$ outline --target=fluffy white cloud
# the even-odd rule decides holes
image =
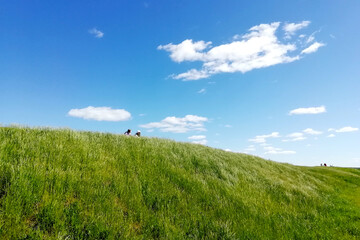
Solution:
[[[69,117],[70,116],[91,120],[102,121],[125,121],[130,119],[131,118],[131,114],[127,111],[123,109],[113,109],[109,107],[97,107],[89,106],[89,107],[81,109],[71,109],[68,113]]]
[[[258,143],[265,143],[267,138],[276,138],[280,137],[279,132],[272,132],[271,134],[265,135],[261,135],[257,136],[254,138],[253,139],[249,139],[248,141]]]
[[[335,134],[329,134],[330,135],[326,136],[330,138],[335,137]]]
[[[235,35],[232,42],[212,47],[211,42],[199,41],[194,41],[191,39],[187,39],[177,45],[172,43],[158,46],[158,50],[164,50],[170,53],[170,57],[174,62],[193,61],[201,61],[203,64],[201,69],[192,69],[186,72],[171,76],[175,79],[181,79],[185,81],[202,79],[218,73],[227,73],[240,72],[244,73],[256,69],[263,68],[283,63],[288,63],[300,59],[300,53],[294,53],[293,56],[288,55],[297,49],[298,40],[291,43],[285,42],[281,42],[276,35],[276,32],[280,26],[280,22],[275,22],[270,24],[261,24],[250,28],[248,33],[243,35]],[[292,35],[298,30],[307,26],[310,22],[304,20],[301,24],[289,23],[285,24],[283,28],[285,34]],[[308,53],[317,46],[315,46],[303,53]],[[306,39],[300,38],[306,44]]]
[[[264,147],[264,150],[266,150],[265,154],[294,154],[297,152],[290,150],[284,150],[280,148],[277,148],[270,146],[266,147]]]
[[[317,131],[310,128],[306,128],[308,129],[304,129],[303,132],[310,135],[320,135],[323,133],[321,131]]]
[[[309,54],[317,51],[320,47],[325,46],[325,44],[317,42],[314,43],[308,47],[306,49],[302,50],[301,54]]]
[[[202,117],[194,115],[186,115],[186,116],[182,118],[178,118],[173,116],[171,117],[167,117],[159,122],[154,122],[146,124],[141,125],[139,126],[143,128],[154,129],[158,129],[163,132],[182,133],[188,132],[191,131],[206,131],[205,126],[204,128],[204,123],[208,121],[207,117]]]
[[[295,133],[290,134],[286,136],[288,138],[281,141],[285,142],[288,142],[301,141],[306,139],[306,137],[304,137],[304,134],[299,132],[295,132]]]
[[[294,109],[289,112],[289,115],[293,115],[310,114],[316,114],[325,113],[326,111],[326,110],[325,106],[322,106],[318,107],[314,107],[304,108],[300,108]]]
[[[173,61],[177,62],[190,61],[195,61],[203,59],[205,53],[201,52],[204,50],[212,43],[210,42],[199,41],[197,42],[193,42],[192,39],[186,39],[181,43],[177,45],[175,45],[171,43],[166,45],[162,45],[158,46],[157,50],[164,50],[170,52],[171,52],[170,57]]]
[[[346,127],[345,127],[338,129],[337,129],[332,130],[338,133],[349,132],[359,131],[358,130],[360,129],[348,126]],[[329,131],[331,131],[330,129]]]
[[[99,30],[95,28],[92,29],[91,30],[90,28],[89,33],[93,35],[97,38],[102,38],[104,35],[104,33]]]
[[[297,31],[308,26],[310,23],[310,21],[303,21],[299,23],[285,23],[284,27],[283,25],[283,29],[285,32],[285,37],[288,39],[292,37],[296,32]]]

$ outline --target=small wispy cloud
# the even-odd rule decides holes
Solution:
[[[185,117],[181,118],[176,117],[172,116],[171,117],[167,117],[159,122],[154,122],[146,124],[140,125],[140,127],[150,129],[158,129],[163,132],[181,133],[185,133],[191,131],[206,131],[204,124],[204,123],[208,121],[208,118],[194,115],[186,115]]]
[[[335,137],[335,134],[330,134],[326,137],[331,138]]]
[[[206,93],[206,89],[204,88],[202,88],[202,89],[197,92],[197,93],[201,94],[205,94]]]
[[[304,108],[300,108],[294,109],[289,112],[289,115],[295,115],[312,114],[316,114],[325,113],[326,111],[326,110],[325,106],[322,106],[318,107],[314,107]]]
[[[244,149],[244,153],[252,152],[256,151],[256,147],[253,145],[249,145],[248,147]]]
[[[306,49],[302,50],[301,54],[308,54],[316,52],[319,48],[325,46],[325,44],[317,42],[314,43],[308,47]]]
[[[313,128],[306,128],[308,129],[304,129],[303,132],[310,135],[320,135],[323,133],[321,131],[317,131],[312,129]]]
[[[195,135],[188,137],[188,139],[193,140],[192,143],[204,145],[206,145],[208,141],[207,140],[205,135]]]
[[[265,154],[296,154],[296,152],[291,150],[284,150],[280,148],[277,148],[270,146],[266,147],[264,147],[264,150],[266,150]]]
[[[98,107],[88,106],[90,107],[79,109],[71,109],[68,113],[69,116],[81,118],[89,120],[104,121],[111,121],[115,122],[120,121],[126,121],[131,119],[131,114],[127,111],[123,109],[113,109],[109,107]]]
[[[348,127],[344,127],[339,129],[329,128],[328,131],[330,132],[334,131],[333,132],[341,133],[348,132],[354,132],[359,130],[359,128],[352,127],[350,126],[346,126]]]
[[[104,35],[105,34],[101,31],[95,28],[93,28],[89,30],[89,33],[93,35],[94,36],[96,37],[94,38],[102,38]]]
[[[201,140],[206,139],[206,136],[204,135],[195,135],[188,137],[188,139],[193,140]]]
[[[191,142],[195,144],[205,145],[209,142],[205,139],[201,140],[193,141]]]
[[[232,128],[234,126],[227,124],[223,126],[226,128]]]
[[[265,143],[267,138],[276,138],[280,137],[279,132],[272,132],[272,133],[267,135],[263,135],[255,136],[256,137],[248,140],[248,141],[258,143]]]
[[[285,32],[285,38],[290,39],[296,32],[297,31],[306,27],[310,24],[310,21],[303,21],[299,23],[285,23],[284,27],[283,25],[283,29]]]
[[[306,138],[303,133],[297,132],[290,134],[286,136],[286,139],[281,140],[284,142],[292,142],[305,140]]]

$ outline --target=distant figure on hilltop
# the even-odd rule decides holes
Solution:
[[[126,135],[130,136],[131,134],[131,129],[129,129],[123,134]]]
[[[325,168],[327,165],[325,162],[324,164]]]
[[[141,136],[141,132],[142,131],[138,130],[135,135],[135,136],[140,137]]]

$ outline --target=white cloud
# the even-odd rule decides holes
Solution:
[[[309,37],[306,41],[308,43],[310,43],[314,41],[315,39],[316,38],[312,35],[310,36]]]
[[[232,125],[227,124],[223,126],[226,128],[232,128]]]
[[[352,132],[360,130],[357,128],[352,127],[348,126],[346,127],[345,127],[335,130],[335,132],[339,133],[348,132]]]
[[[183,79],[184,81],[197,80],[204,78],[206,78],[210,76],[210,75],[207,71],[203,70],[199,70],[201,71],[194,69],[192,69],[187,72],[176,75],[173,76],[174,79]]]
[[[293,115],[310,114],[316,114],[325,113],[326,111],[326,110],[325,106],[322,106],[318,107],[314,107],[304,108],[300,108],[294,109],[289,112],[289,115]]]
[[[206,145],[208,141],[205,139],[203,139],[201,140],[193,141],[191,142],[195,144]]]
[[[315,34],[319,32],[320,31],[316,31],[314,32],[307,38],[306,43],[306,44],[310,44],[311,42],[315,41]]]
[[[284,150],[280,148],[276,148],[271,146],[267,147],[264,147],[264,150],[266,150],[265,154],[294,154],[297,152],[290,150]]]
[[[281,141],[285,142],[288,142],[301,141],[306,139],[306,137],[304,137],[304,134],[299,132],[295,132],[295,133],[290,134],[286,136],[288,138]]]
[[[294,138],[286,139],[282,140],[282,142],[290,142],[301,141],[306,139],[306,137],[296,137],[298,138]]]
[[[204,88],[200,90],[196,93],[202,94],[206,93],[206,89]]]
[[[304,129],[303,132],[307,134],[314,135],[320,135],[323,133],[321,131],[317,131],[310,128],[306,128],[308,129]]]
[[[97,38],[102,38],[104,35],[104,33],[99,30],[95,28],[92,29],[91,30],[90,28],[89,33],[93,35]]]
[[[299,23],[285,23],[284,27],[283,25],[283,29],[285,32],[285,37],[288,39],[290,39],[296,32],[297,31],[308,26],[310,23],[310,21],[303,21]]]
[[[159,122],[154,122],[146,124],[141,125],[139,126],[143,128],[154,129],[158,129],[163,132],[182,133],[188,132],[191,131],[206,131],[205,126],[204,128],[204,123],[208,121],[207,117],[202,117],[194,115],[186,115],[186,116],[182,118],[178,118],[173,116],[171,117],[167,117]]]
[[[267,154],[296,154],[296,152],[291,150],[271,150],[267,152],[264,153]]]
[[[292,56],[288,54],[297,50],[297,42],[289,43],[288,42],[282,43],[275,34],[280,25],[280,21],[269,24],[261,24],[250,28],[248,33],[243,35],[237,35],[233,38],[232,42],[212,47],[211,42],[199,41],[194,41],[191,39],[187,39],[177,45],[172,43],[158,46],[158,50],[164,50],[170,53],[170,57],[174,62],[193,61],[201,61],[203,64],[201,69],[191,69],[186,72],[171,76],[175,79],[181,79],[185,81],[203,79],[219,73],[229,73],[240,72],[244,73],[252,70],[272,66],[277,64],[293,62],[300,59],[300,54],[295,52]],[[296,31],[307,26],[310,22],[304,21],[298,24],[290,23],[285,24],[284,29],[285,33],[291,35]]]
[[[329,134],[330,135],[326,136],[330,138],[335,137],[335,134]]]
[[[257,136],[254,138],[253,139],[249,139],[248,141],[258,143],[265,143],[267,138],[276,138],[280,137],[279,132],[272,132],[271,134],[265,135],[261,135]]]
[[[292,138],[294,138],[303,137],[303,133],[297,132],[287,135],[287,137]]]
[[[256,151],[256,149],[254,145],[251,145],[246,148],[244,150],[245,153],[250,152]]]
[[[125,121],[130,119],[131,118],[131,114],[127,111],[123,109],[113,109],[109,107],[95,107],[89,106],[89,107],[81,109],[71,109],[68,113],[69,117],[70,116],[91,120],[102,121]]]
[[[206,49],[211,43],[212,42],[207,42],[201,41],[195,42],[194,43],[192,39],[186,39],[181,43],[177,45],[175,45],[171,43],[166,45],[162,45],[158,46],[157,50],[164,50],[170,52],[171,52],[170,57],[173,61],[177,62],[190,61],[195,61],[200,60],[204,58],[205,53],[201,52],[202,51]]]
[[[317,51],[320,47],[325,46],[325,44],[317,42],[314,43],[308,47],[306,49],[302,50],[301,54],[309,54]]]
[[[193,140],[201,140],[206,139],[206,136],[204,135],[195,135],[188,137],[188,139]]]

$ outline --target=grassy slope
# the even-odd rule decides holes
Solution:
[[[192,238],[215,239],[360,239],[360,170],[335,168],[302,167],[268,161],[249,155],[230,153],[202,146],[161,139],[137,138],[107,134],[61,130],[54,130],[2,127],[0,131],[0,239],[117,239],[121,238],[146,239],[151,238],[174,239]]]

